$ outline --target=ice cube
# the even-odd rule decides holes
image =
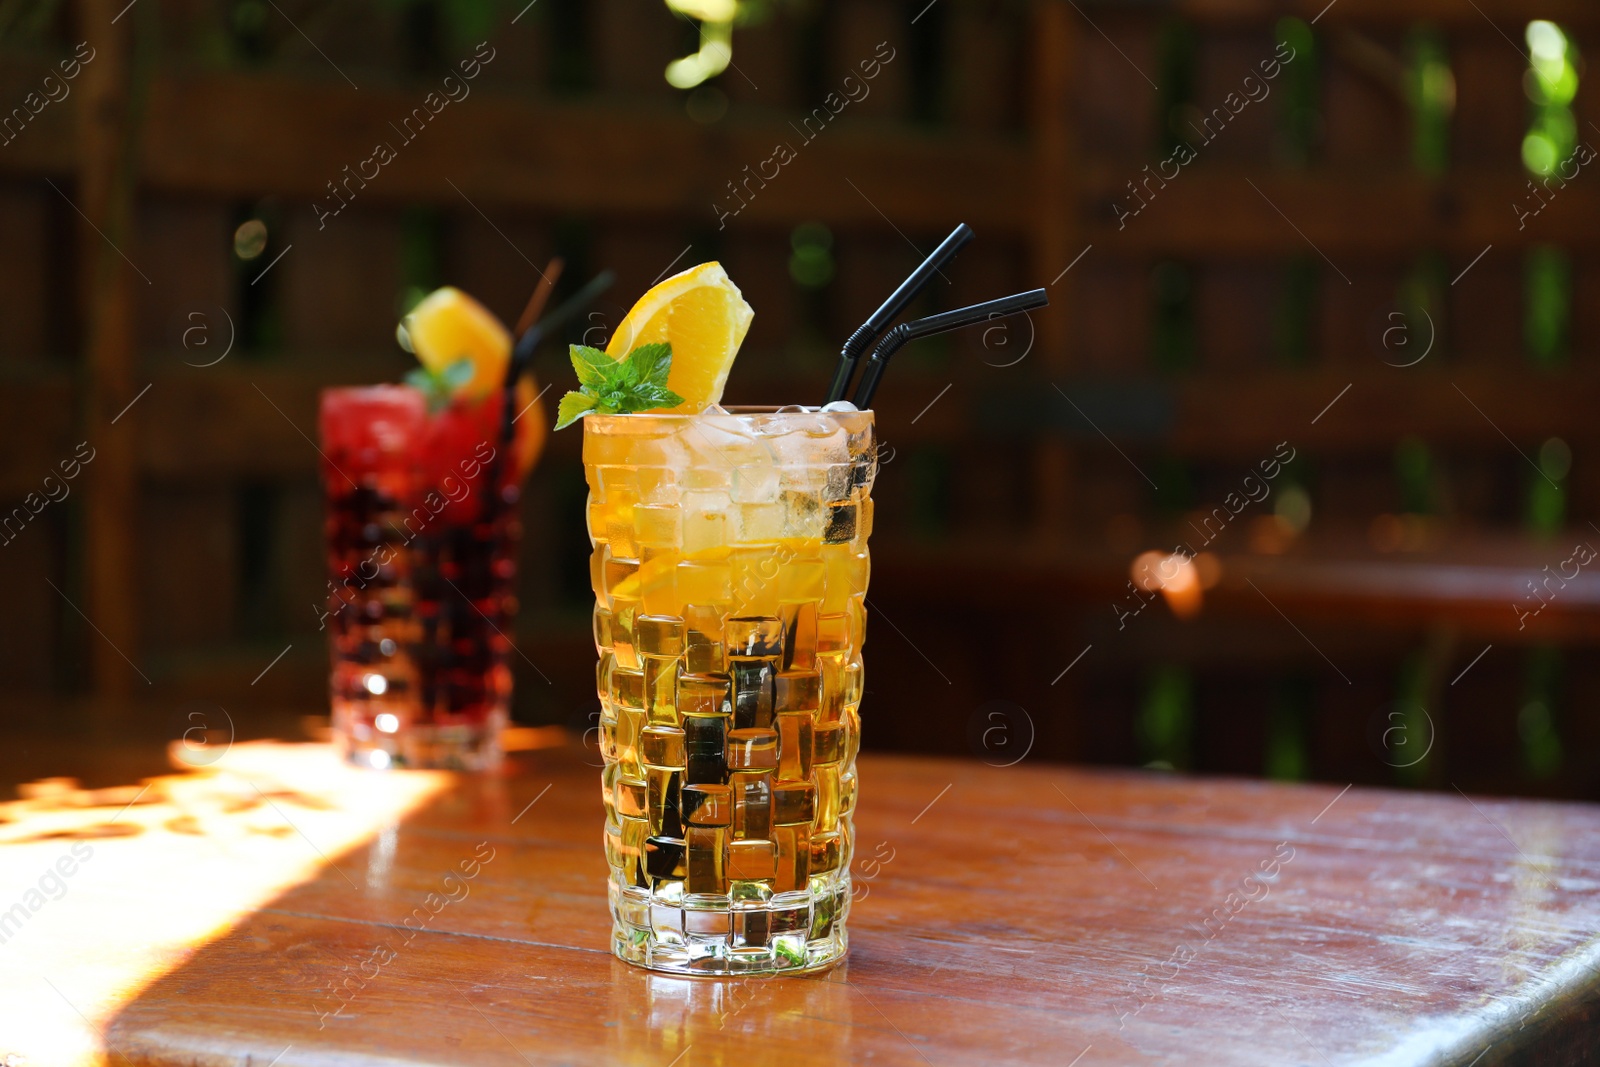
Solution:
[[[850,462],[849,436],[843,427],[829,420],[818,419],[815,426],[808,421],[786,433],[766,438],[765,442],[780,467],[825,467],[833,464]]]
[[[778,469],[770,462],[742,465],[734,469],[731,490],[732,500],[736,503],[769,503],[777,500],[779,485]]]
[[[815,466],[786,466],[777,468],[779,472],[779,486],[781,494],[786,496],[791,493],[818,494],[822,492],[828,480],[828,472],[830,468]]]
[[[692,467],[678,472],[678,481],[684,491],[706,491],[720,493],[724,498],[729,495],[731,484],[731,468]]]
[[[727,508],[692,507],[686,504],[683,522],[683,550],[686,555],[714,550],[727,544]]]
[[[647,467],[638,469],[639,498],[642,503],[656,505],[670,505],[679,503],[680,490],[677,481],[677,474],[679,469],[671,466]]]
[[[681,496],[684,513],[684,552],[691,553],[714,548],[726,544],[726,517],[732,501],[729,487],[731,471],[709,471],[703,467],[688,472],[697,479],[696,487],[683,489]],[[717,479],[705,478],[706,475],[718,475]]]
[[[771,463],[770,453],[742,419],[736,416],[725,415],[717,417],[686,420],[682,429],[675,437],[685,451],[684,467],[732,469],[743,465]]]
[[[800,539],[819,539],[823,536],[829,521],[830,514],[816,493],[796,491],[786,491],[782,498],[784,513],[782,537]]]
[[[680,469],[689,461],[689,455],[675,433],[655,431],[633,433],[619,439],[627,444],[620,461],[635,468],[650,467]]]
[[[830,502],[846,501],[855,485],[855,468],[850,464],[832,464],[825,468],[825,485],[823,491],[823,499]]]
[[[856,412],[860,410],[852,402],[845,400],[839,400],[824,405],[820,410],[823,412]]]

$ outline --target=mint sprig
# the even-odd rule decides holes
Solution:
[[[474,377],[475,367],[470,359],[463,358],[453,362],[438,372],[428,367],[417,367],[406,375],[404,381],[423,392],[430,414],[437,414],[450,404],[456,393]]]
[[[562,429],[590,413],[609,414],[640,412],[682,404],[683,398],[666,387],[672,359],[670,343],[655,343],[637,346],[623,360],[615,360],[599,349],[582,345],[570,345],[570,358],[580,383],[580,389],[566,393],[558,405],[556,429]]]

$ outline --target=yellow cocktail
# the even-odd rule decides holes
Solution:
[[[614,952],[630,962],[679,973],[754,973],[823,967],[845,954],[859,725],[871,502],[876,453],[871,412],[713,408],[706,414],[589,415],[584,421],[597,669]]]

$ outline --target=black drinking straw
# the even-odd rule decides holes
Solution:
[[[825,402],[830,403],[844,399],[859,358],[889,325],[973,236],[972,230],[962,222],[944,240],[865,322],[845,341]]]
[[[485,517],[492,520],[503,503],[499,484],[503,467],[503,454],[514,440],[514,423],[517,417],[515,402],[515,385],[530,366],[535,352],[546,337],[558,329],[608,288],[614,281],[614,273],[606,269],[556,309],[524,331],[515,343],[504,381],[501,444],[488,464],[484,484],[486,496]]]
[[[602,272],[566,301],[542,319],[526,329],[516,341],[508,366],[504,386],[504,404],[502,428],[502,440],[508,442],[512,439],[515,417],[515,385],[531,364],[535,352],[544,340],[611,286],[615,279],[614,273],[608,270]]]
[[[904,323],[889,331],[873,351],[863,372],[854,400],[856,407],[864,411],[869,407],[874,393],[891,357],[909,341],[1046,306],[1048,302],[1046,289],[1040,288]]]
[[[513,335],[520,336],[540,318],[549,299],[564,270],[565,262],[561,256],[555,256],[549,261],[517,322]]]

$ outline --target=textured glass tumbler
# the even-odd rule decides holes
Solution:
[[[736,408],[698,416],[642,415],[588,416],[584,421],[597,671],[613,950],[620,958],[655,970],[688,974],[742,974],[819,969],[838,961],[846,952],[856,778],[872,482],[877,469],[872,414]]]
[[[347,759],[364,766],[485,770],[497,764],[511,696],[510,641],[517,605],[513,590],[519,526],[515,510],[517,484],[502,477],[498,500],[487,499],[496,457],[493,411],[428,416],[423,395],[407,386],[377,386],[324,391],[320,419],[326,496],[327,602],[322,618],[330,634],[330,693],[335,741]]]

